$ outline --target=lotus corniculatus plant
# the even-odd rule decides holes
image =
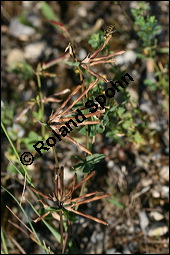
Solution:
[[[68,106],[67,105],[69,101],[82,87],[81,85],[78,85],[68,97],[56,111],[56,112],[51,114],[49,118],[48,125],[57,133],[61,133],[62,131],[63,138],[68,140],[74,143],[75,144],[87,153],[91,155],[93,154],[86,148],[81,144],[67,134],[63,134],[66,130],[68,130],[66,126],[62,126],[69,121],[69,126],[74,126],[98,124],[102,123],[98,120],[83,120],[85,121],[78,123],[80,122],[75,123],[75,119],[74,114],[75,114],[77,109],[72,109],[88,92],[90,90],[96,86],[98,81],[98,79],[97,79],[92,83],[91,83],[85,91],[76,99]],[[96,118],[100,116],[103,112],[102,110],[98,110],[94,113],[90,113],[86,114],[83,115],[87,118],[92,117]],[[82,107],[78,109],[80,110],[84,110],[87,108],[83,107]],[[71,124],[69,120],[73,120],[71,122]],[[63,108],[67,107],[66,108],[66,109]]]
[[[61,213],[61,210],[68,220],[75,220],[75,218],[71,215],[74,213],[78,215],[82,216],[95,221],[102,224],[107,225],[109,224],[105,221],[92,216],[81,212],[77,210],[76,209],[77,206],[95,201],[104,198],[108,197],[110,194],[100,194],[101,192],[96,191],[94,192],[85,194],[80,196],[76,198],[72,198],[73,192],[77,189],[85,182],[89,180],[95,173],[95,171],[93,171],[77,184],[76,185],[77,176],[75,172],[73,179],[72,180],[72,186],[69,191],[66,192],[64,186],[64,168],[62,167],[59,169],[55,168],[54,175],[54,191],[53,195],[46,195],[32,187],[31,188],[34,192],[46,199],[53,201],[55,206],[52,206],[46,202],[42,200],[39,200],[43,205],[46,212],[44,215],[40,216],[36,219],[34,221],[35,223],[41,220],[51,213],[53,217],[59,221],[60,221],[60,211]]]

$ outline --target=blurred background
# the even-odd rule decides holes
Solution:
[[[96,190],[111,194],[109,198],[82,207],[81,211],[108,221],[108,227],[102,225],[81,217],[72,226],[68,253],[77,254],[151,254],[168,254],[168,230],[169,218],[168,214],[169,196],[169,132],[168,128],[169,114],[168,97],[169,85],[168,60],[169,48],[169,1],[47,1],[1,1],[1,119],[19,155],[26,151],[34,152],[35,158],[34,163],[27,167],[35,186],[45,194],[52,193],[54,162],[52,152],[48,152],[41,157],[35,154],[33,146],[38,140],[42,140],[39,120],[43,122],[33,100],[37,97],[39,89],[35,73],[38,65],[56,60],[56,64],[51,66],[41,77],[41,91],[44,99],[67,88],[72,90],[81,83],[75,65],[66,63],[64,57],[66,48],[70,41],[67,33],[62,30],[60,26],[56,26],[49,21],[54,20],[64,25],[67,29],[73,41],[78,61],[82,61],[89,53],[93,53],[102,43],[104,31],[111,25],[115,25],[116,30],[111,39],[105,53],[125,50],[124,54],[117,56],[115,64],[102,64],[91,69],[111,80],[119,80],[123,74],[128,73],[133,77],[134,82],[130,82],[125,91],[117,94],[114,100],[108,100],[107,105],[109,109],[104,119],[109,125],[103,123],[102,130],[93,130],[96,136],[92,151],[106,156],[93,167],[97,173],[94,179],[87,184],[87,192],[92,192]],[[7,191],[20,201],[23,188],[24,179],[16,170],[16,166],[21,167],[15,154],[3,130],[1,130],[1,183],[6,190],[2,189],[1,196],[2,227],[1,232],[2,254],[42,254],[41,247],[19,229],[10,223],[21,224],[5,206],[9,206],[24,223],[28,225],[27,220],[14,199]],[[65,184],[69,186],[74,167],[77,172],[75,155],[81,156],[85,155],[74,144],[61,141],[57,146],[59,160],[65,169]],[[54,253],[59,253],[59,245],[49,230],[41,221],[33,225],[40,239],[45,241]],[[44,122],[48,120],[52,109],[56,110],[60,103],[54,102],[45,105],[44,114]],[[23,206],[31,222],[37,216],[25,199]],[[72,134],[80,143],[85,144],[85,137],[75,129]],[[37,211],[41,207],[26,188],[25,197],[37,206]],[[100,94],[107,88],[107,84],[100,82],[99,88],[95,91],[96,95]],[[94,77],[85,71],[84,77],[88,84],[94,81]],[[54,228],[58,229],[58,223],[54,219],[50,221]],[[61,100],[66,99],[65,95],[58,98]],[[82,171],[79,175],[79,181],[82,176]],[[50,136],[47,131],[46,139]]]

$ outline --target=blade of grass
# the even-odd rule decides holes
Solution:
[[[42,14],[43,14],[45,18],[50,20],[51,19],[55,19],[59,21],[59,18],[55,13],[51,7],[48,3],[45,2],[47,1],[40,1],[40,8],[42,12]]]
[[[22,206],[18,200],[14,197],[12,193],[7,190],[6,188],[2,187],[2,189],[4,189],[16,202],[19,206],[26,218],[29,224],[31,229],[36,237],[39,243],[42,245],[40,240],[31,222],[29,219],[27,214]]]
[[[42,220],[47,227],[54,236],[59,243],[60,243],[60,236],[58,232],[53,228],[43,219]],[[38,214],[38,212],[37,211],[31,203],[31,202],[27,200],[27,201],[30,205],[34,211],[35,212]]]
[[[21,163],[20,158],[17,151],[16,150],[14,145],[10,137],[9,136],[7,131],[5,127],[1,121],[1,125],[4,132],[7,137],[8,140],[15,154],[21,165],[22,169],[23,169],[27,179],[28,183],[31,183],[31,180],[28,174],[26,167]],[[23,175],[21,171],[20,174],[22,174]]]
[[[7,245],[6,242],[5,236],[3,232],[2,227],[1,228],[1,238],[4,250],[4,253],[1,249],[1,252],[4,254],[9,254],[8,251]]]

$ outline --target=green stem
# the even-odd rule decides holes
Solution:
[[[59,163],[57,155],[56,146],[53,146],[52,149],[53,149],[53,153],[55,161],[56,166],[59,170]]]
[[[21,163],[20,158],[17,151],[16,150],[12,141],[8,134],[6,129],[3,123],[1,121],[1,125],[4,132],[7,137],[8,140],[17,158],[20,163],[22,168],[23,168],[26,178],[27,176],[27,180],[30,184],[31,182],[31,180],[28,174],[26,167]]]
[[[86,130],[86,147],[89,151],[90,148],[89,139],[89,134],[88,125],[85,126]],[[86,182],[84,182],[81,187],[80,194],[80,196],[84,194],[85,186],[86,186]],[[82,93],[85,91],[86,87],[85,83],[84,82],[83,80],[82,87]],[[85,105],[88,95],[86,95],[86,99],[84,96],[83,99],[83,105]],[[79,68],[80,72],[80,80],[83,79],[82,76],[83,78],[81,70]],[[89,174],[85,173],[84,176],[84,178]],[[78,207],[80,206],[76,206],[75,209],[78,210]],[[85,115],[87,112],[87,108],[85,111]],[[88,155],[86,152],[86,156]]]
[[[63,249],[63,254],[64,254],[67,247],[69,235],[71,222],[67,219],[67,230],[64,242]]]
[[[80,80],[82,87],[82,94],[85,91],[86,87],[85,82],[84,84],[83,74],[81,69],[79,65],[78,68]],[[88,125],[85,126],[86,130],[86,147],[88,150],[90,146],[89,145],[89,138]],[[77,58],[76,57],[74,46],[74,44],[72,40],[71,40],[73,48],[73,57],[76,63],[77,62],[78,62]],[[83,195],[86,183],[85,181],[81,187],[80,194],[80,196]],[[85,96],[87,97],[83,97],[83,104],[84,106],[88,97],[88,95]],[[89,174],[85,173],[84,176],[84,178]],[[85,115],[87,112],[87,108],[85,111]],[[76,208],[77,211],[78,207],[78,205]]]
[[[43,102],[42,98],[43,99],[41,87],[41,83],[40,76],[38,72],[38,71],[36,72],[38,87],[38,91],[39,95],[40,103],[38,102],[39,107],[40,105],[40,109],[42,121],[44,124],[44,106]],[[42,138],[45,139],[45,126],[43,125],[41,125],[41,130]]]
[[[63,239],[63,213],[61,209],[60,211],[60,240],[61,250],[61,254],[64,254]],[[52,147],[53,151],[53,153],[55,161],[56,166],[58,170],[58,173],[56,173],[60,176],[62,170],[60,169],[59,164],[58,158],[57,155],[56,147],[54,147],[56,146]],[[59,198],[60,200],[61,198],[61,193]]]
[[[60,235],[61,239],[60,240],[61,250],[61,254],[63,254],[63,223],[62,210],[60,210]]]

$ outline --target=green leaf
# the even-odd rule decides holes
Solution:
[[[27,138],[24,138],[23,141],[24,142],[26,147],[27,147],[28,150],[33,150],[33,145],[37,143],[37,142],[42,140],[42,137],[38,135],[38,134],[33,131],[30,131],[30,132]]]
[[[45,2],[47,1],[40,1],[40,8],[42,12],[42,13],[46,19],[52,20],[56,20],[59,21],[59,17],[55,14],[53,10],[50,6],[50,5]]]
[[[96,124],[98,125],[94,124],[96,125],[88,125],[88,133],[89,137],[93,137],[94,136],[98,133],[100,133],[104,132],[104,128],[102,124]],[[86,135],[86,128],[85,126],[79,130],[79,133],[83,135]]]
[[[79,66],[80,64],[80,62],[77,62],[65,61],[65,63],[71,66]]]
[[[9,163],[7,167],[7,171],[9,171],[11,173],[18,173],[18,172],[14,167],[12,163]]]
[[[96,131],[99,133],[103,133],[105,131],[105,127],[101,124],[100,124],[96,127]]]
[[[134,140],[139,144],[141,144],[143,141],[143,139],[139,132],[137,131],[134,136]]]
[[[41,118],[42,120],[42,115],[41,111],[35,112],[34,110],[33,112],[33,116],[38,122]]]
[[[121,116],[123,116],[121,115],[125,112],[125,108],[121,107],[119,107],[117,111],[118,115]]]
[[[33,27],[32,23],[27,19],[26,15],[26,11],[24,9],[24,12],[23,10],[18,18],[20,22],[21,23],[27,26]]]
[[[32,66],[27,63],[28,62],[22,61],[24,62],[17,63],[14,65],[15,66],[11,68],[10,71],[16,74],[19,74],[23,76],[21,77],[25,80],[28,80],[33,76],[34,72]]]
[[[80,163],[76,164],[74,167],[75,168],[78,170],[80,170],[84,172],[85,173],[87,173],[93,170],[96,163],[97,165],[98,161],[99,163],[101,159],[105,158],[105,155],[103,154],[92,154],[94,155],[87,156],[85,160],[84,160]]]
[[[3,254],[9,254],[8,251],[7,244],[7,240],[3,232],[4,231],[2,227],[1,228],[1,238],[4,250]],[[2,253],[2,250],[1,251]]]
[[[137,52],[137,57],[140,59],[145,59],[145,55],[138,53]]]
[[[117,198],[112,198],[114,199],[107,199],[109,202],[119,208],[123,209],[125,206],[119,202]]]
[[[79,130],[79,133],[83,135],[86,135],[86,127],[85,126]]]
[[[105,155],[103,154],[92,154],[94,155],[87,156],[86,159],[87,162],[91,162],[92,160],[93,164],[94,164],[98,163],[101,159],[105,158]]]
[[[101,46],[104,42],[104,40],[103,31],[99,31],[97,32],[91,36],[90,40],[88,42],[91,46],[92,47],[95,49]]]
[[[65,209],[66,208],[62,208],[62,210],[64,214],[65,217],[71,221],[74,222],[78,220],[78,218],[76,218],[74,213]]]
[[[105,125],[109,122],[109,118],[107,114],[105,114],[103,118],[102,124]]]

